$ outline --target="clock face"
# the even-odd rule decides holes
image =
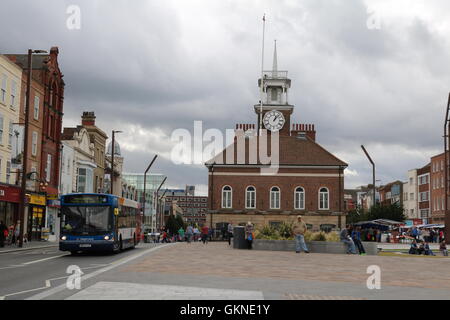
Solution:
[[[276,110],[272,110],[272,111],[267,112],[264,116],[263,120],[265,128],[273,132],[276,132],[282,129],[285,123],[285,119],[282,113]]]

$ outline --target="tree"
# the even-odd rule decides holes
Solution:
[[[387,205],[383,205],[377,204],[373,206],[370,210],[367,215],[368,220],[383,219],[387,219],[396,221],[401,222],[405,221],[408,218],[404,214],[404,210],[403,206],[397,203]]]
[[[166,227],[169,231],[170,234],[172,234],[176,233],[179,229],[179,226],[177,229],[178,224],[175,217],[171,214],[168,219],[167,224],[166,222]]]
[[[183,220],[182,216],[179,214],[178,214],[175,219],[177,223],[178,229],[176,230],[179,230],[181,228],[185,229],[186,227],[185,222]]]
[[[368,221],[367,214],[364,210],[359,209],[355,209],[350,211],[349,211],[346,218],[347,223],[352,224],[362,221]]]

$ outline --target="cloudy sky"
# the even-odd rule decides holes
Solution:
[[[450,2],[443,0],[272,0],[268,1],[256,0],[168,0],[84,0],[59,1],[45,0],[2,0],[0,14],[0,53],[25,53],[28,48],[45,49],[55,46],[60,47],[60,64],[66,84],[64,111],[64,126],[74,126],[79,123],[82,111],[95,111],[98,125],[110,134],[112,129],[125,131],[117,137],[125,159],[125,169],[129,172],[143,172],[155,153],[160,155],[152,171],[168,174],[168,186],[196,185],[199,191],[206,193],[207,173],[202,165],[175,165],[169,158],[174,143],[169,139],[174,129],[184,128],[192,132],[195,119],[203,121],[203,128],[234,128],[235,123],[256,123],[253,108],[259,99],[257,84],[261,61],[262,17],[266,12],[266,70],[271,68],[273,40],[277,38],[278,70],[288,70],[292,83],[290,103],[296,105],[292,121],[316,124],[318,142],[349,164],[345,182],[347,189],[371,182],[371,168],[359,145],[364,144],[377,165],[378,178],[383,184],[396,179],[405,180],[406,170],[423,166],[443,148],[442,132],[450,81]],[[80,29],[68,29],[67,22],[72,16],[68,9],[72,4],[80,8]]]

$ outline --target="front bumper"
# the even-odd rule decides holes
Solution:
[[[114,241],[102,240],[85,242],[75,241],[65,240],[67,241],[59,241],[59,250],[62,251],[91,251],[89,252],[96,251],[113,251],[114,247]]]

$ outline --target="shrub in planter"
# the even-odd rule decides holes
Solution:
[[[327,241],[327,238],[325,232],[319,232],[314,234],[313,234],[311,238],[311,241]]]
[[[293,235],[293,223],[288,223],[284,222],[276,228],[281,237],[287,239],[292,237]]]
[[[338,233],[336,232],[331,232],[326,234],[326,241],[331,242],[340,242],[340,237]]]

